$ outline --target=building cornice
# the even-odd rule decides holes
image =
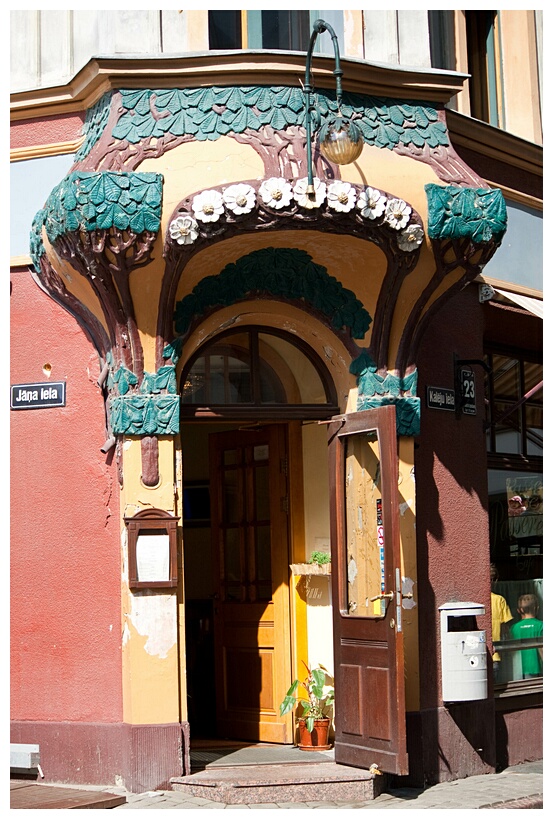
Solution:
[[[529,173],[539,176],[543,176],[543,146],[527,141],[496,127],[451,110],[446,109],[446,120],[449,134],[454,147],[463,147],[494,160],[506,163],[512,167],[516,167]]]
[[[45,145],[35,145],[16,148],[10,150],[10,161],[15,162],[46,157],[47,156],[53,156],[76,153],[84,141],[84,136],[78,139],[65,142],[53,143]]]
[[[263,51],[243,51],[213,52],[163,57],[93,57],[67,84],[12,93],[10,99],[11,121],[55,115],[84,110],[96,103],[106,92],[121,88],[181,88],[220,85],[300,85],[305,75],[305,55],[297,52],[275,52]],[[344,90],[377,97],[424,101],[445,104],[462,89],[467,75],[439,70],[411,69],[342,58],[343,75],[342,82]],[[326,57],[312,57],[312,74],[314,87],[335,89],[334,59]]]

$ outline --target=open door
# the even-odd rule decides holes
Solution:
[[[286,426],[274,424],[248,431],[235,430],[210,435],[210,459],[212,514],[212,538],[216,568],[214,618],[217,733],[222,737],[278,743],[293,743],[293,724],[290,716],[280,717],[279,705],[289,685],[291,669],[289,593],[289,573]]]
[[[335,417],[329,427],[330,465],[331,531],[335,682],[335,762],[368,769],[374,762],[384,772],[402,775],[409,773],[406,745],[401,579],[400,574],[399,511],[397,490],[398,472],[395,407],[386,406],[376,409]]]

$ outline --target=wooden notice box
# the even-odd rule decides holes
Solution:
[[[134,589],[149,588],[168,588],[177,586],[177,530],[178,518],[163,510],[155,509],[143,509],[132,517],[124,517],[128,532],[129,587]]]

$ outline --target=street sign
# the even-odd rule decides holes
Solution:
[[[47,382],[45,383],[21,384],[11,386],[11,410],[31,409],[65,406],[66,400],[66,382]]]
[[[455,411],[455,391],[451,389],[427,386],[427,408]]]

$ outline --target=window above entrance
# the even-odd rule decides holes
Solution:
[[[340,49],[344,51],[343,38],[343,11],[322,11],[312,10],[303,11],[285,10],[252,10],[242,11],[218,10],[209,12],[209,49],[259,49],[307,51],[314,22],[322,16],[332,24],[340,41]],[[325,51],[324,45],[317,44],[316,53],[333,53],[331,44],[329,52]]]
[[[290,340],[284,334],[274,330],[252,328],[223,334],[202,347],[182,372],[180,388],[183,415],[201,416],[246,414],[249,407],[257,415],[273,413],[278,406],[279,416],[302,417],[327,417],[338,410],[333,386],[326,370],[310,349],[298,339]]]

